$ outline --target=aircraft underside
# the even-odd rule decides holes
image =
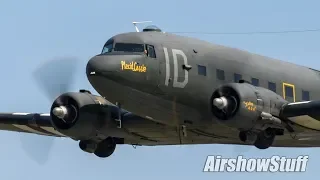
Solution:
[[[63,137],[69,137],[75,140],[79,141],[79,146],[84,152],[93,153],[99,157],[109,157],[115,150],[117,145],[123,144],[152,146],[159,145],[216,144],[236,144],[253,145],[260,149],[265,149],[272,146],[277,147],[319,147],[320,143],[317,131],[309,128],[282,120],[285,114],[293,116],[292,111],[282,111],[282,114],[275,109],[280,115],[278,117],[268,114],[265,108],[255,103],[254,96],[250,96],[250,90],[244,91],[248,86],[252,91],[252,86],[244,83],[232,83],[221,87],[213,93],[211,106],[213,115],[213,119],[204,121],[195,121],[197,124],[182,124],[182,121],[176,121],[172,115],[174,109],[166,106],[162,106],[163,110],[157,106],[150,105],[147,110],[156,117],[171,117],[165,120],[142,117],[128,111],[122,108],[120,103],[112,104],[103,97],[91,94],[89,91],[83,90],[76,92],[64,93],[57,97],[53,103],[49,114],[15,113],[4,113],[0,114],[0,129],[12,131],[24,132],[50,136]],[[260,94],[259,99],[268,102],[263,98],[270,97],[270,92],[265,92],[265,94]],[[138,96],[148,102],[150,95],[145,94],[146,97]],[[243,103],[235,102],[238,99],[245,99]],[[231,107],[224,108],[229,103],[235,103]],[[258,92],[263,93],[263,89],[258,89],[255,94]],[[156,114],[160,112],[167,112],[167,115],[161,114]],[[227,95],[235,95],[231,99]],[[278,106],[275,100],[274,108]],[[280,103],[282,108],[286,106]],[[235,105],[243,105],[235,108]],[[229,90],[227,94],[223,91]],[[263,105],[270,107],[270,104]]]
[[[168,125],[154,121],[150,119],[143,118],[114,105],[100,96],[96,96],[85,90],[78,92],[65,93],[58,97],[54,102],[51,108],[51,114],[9,113],[0,114],[1,129],[45,135],[61,137],[69,137],[75,140],[79,140],[79,146],[83,151],[96,154],[99,157],[109,157],[115,150],[117,145],[121,144],[154,146],[155,145],[177,145],[200,144],[233,144],[256,145],[259,133],[265,131],[240,131],[237,128],[228,126],[218,121],[212,121],[209,124],[205,122],[196,126],[176,126]],[[263,144],[259,149],[265,149],[271,146],[278,147],[320,147],[320,142],[316,135],[316,131],[304,128],[297,125],[293,125],[294,133],[284,129],[283,135],[274,136],[271,141],[266,142],[267,146]],[[258,132],[255,136],[252,141],[248,141],[241,139],[241,132],[251,133]],[[149,110],[152,111],[152,105]]]
[[[100,157],[109,157],[115,150],[117,145],[125,144],[129,145],[146,146],[169,145],[180,145],[203,144],[230,144],[251,145],[253,144],[244,142],[239,139],[239,131],[220,124],[213,124],[210,126],[195,127],[194,129],[190,128],[184,131],[175,127],[171,127],[155,122],[131,115],[131,117],[125,118],[123,119],[121,128],[115,127],[109,134],[119,134],[117,135],[123,138],[108,136],[108,132],[104,135],[100,135],[101,139],[95,139],[79,140],[79,146],[83,151],[95,154]],[[317,132],[303,130],[301,127],[301,133],[293,134],[286,132],[281,136],[276,137],[272,145],[274,147],[320,147],[320,138],[317,138]],[[57,131],[53,130],[53,127],[50,132],[48,129],[50,126],[50,122],[44,123],[34,123],[21,125],[17,124],[1,124],[0,129],[5,129],[5,130],[39,134],[40,135],[45,135],[61,137],[68,137],[68,135],[61,134]],[[0,121],[4,122],[4,118],[10,116],[7,114],[0,114]],[[30,114],[29,119],[34,119],[38,115]],[[14,116],[27,116],[27,114],[18,114]],[[113,120],[116,125],[119,122]],[[297,130],[300,127],[296,126]],[[5,120],[9,122],[8,119]]]

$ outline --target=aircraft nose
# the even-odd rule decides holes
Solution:
[[[143,83],[146,78],[146,71],[147,71],[146,67],[143,63],[143,57],[140,55],[118,55],[110,54],[108,55],[98,55],[91,58],[88,62],[86,68],[86,74],[88,79],[91,84],[95,87],[105,86],[106,82],[114,81],[120,84],[130,86],[134,86],[140,83]]]
[[[103,71],[102,67],[104,67],[103,62],[104,64],[103,59],[103,57],[99,56],[95,56],[91,58],[88,62],[86,68],[86,73],[88,77],[91,75],[95,75],[97,73],[101,73]]]
[[[120,63],[117,57],[111,56],[105,57],[107,56],[100,56],[99,55],[92,57],[88,62],[86,68],[86,73],[88,77],[95,76],[102,76],[109,77],[110,79],[110,75],[111,75],[118,72],[119,70]]]

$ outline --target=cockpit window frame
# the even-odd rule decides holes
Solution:
[[[127,42],[117,41],[112,38],[105,43],[102,49],[101,54],[104,54],[112,52],[120,52],[139,53],[144,54],[148,57],[151,58],[156,59],[157,55],[156,54],[156,50],[154,45],[145,43],[139,43]],[[128,47],[122,47],[123,49],[118,50],[116,46],[120,44],[123,45],[133,45],[133,48],[131,51],[129,47],[126,51],[126,49]],[[134,45],[136,45],[136,49],[133,49],[135,48]],[[107,50],[104,49],[108,48],[107,49]],[[152,51],[151,53],[149,52]],[[107,47],[108,46],[110,47]]]
[[[146,48],[145,49],[145,44],[134,43],[120,42],[116,42],[115,41],[113,50],[116,52],[125,52],[140,53],[144,53]],[[136,47],[141,46],[141,51],[133,50],[123,50],[125,51],[121,50],[118,50],[116,46],[120,44],[123,45],[136,45],[138,46]]]
[[[156,53],[154,45],[148,44],[147,45],[146,43],[145,48],[147,52],[147,56],[151,58],[156,58]],[[151,55],[149,47],[151,47],[152,51],[153,56],[152,54],[151,56],[150,53]]]
[[[102,49],[101,54],[109,53],[113,51],[114,47],[114,40],[113,39],[109,39],[104,45]],[[112,45],[110,51],[108,48],[108,51],[104,52],[105,47],[109,45]]]

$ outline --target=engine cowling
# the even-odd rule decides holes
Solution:
[[[262,118],[262,113],[269,115],[275,116],[277,117],[279,115],[281,107],[288,102],[279,95],[267,89],[261,87],[257,87],[247,83],[231,83],[222,86],[215,90],[211,97],[210,106],[213,114],[217,119],[220,122],[230,127],[235,128],[242,130],[248,130],[257,127],[257,125]]]
[[[100,96],[91,95],[93,94],[86,92],[69,92],[63,94],[56,98],[51,107],[51,122],[54,128],[61,133],[71,137],[78,140],[89,139],[96,136],[96,131],[103,126],[106,121],[107,115],[103,110],[103,105],[110,103]]]

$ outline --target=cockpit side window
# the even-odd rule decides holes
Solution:
[[[101,54],[104,54],[112,51],[113,47],[113,40],[108,40],[105,44],[102,50]]]
[[[155,49],[154,51],[154,46],[150,45],[146,45],[147,49],[148,57],[155,58],[156,58]]]
[[[145,49],[143,44],[126,43],[125,43],[116,43],[114,49],[114,51],[130,52],[144,52],[144,48]]]

